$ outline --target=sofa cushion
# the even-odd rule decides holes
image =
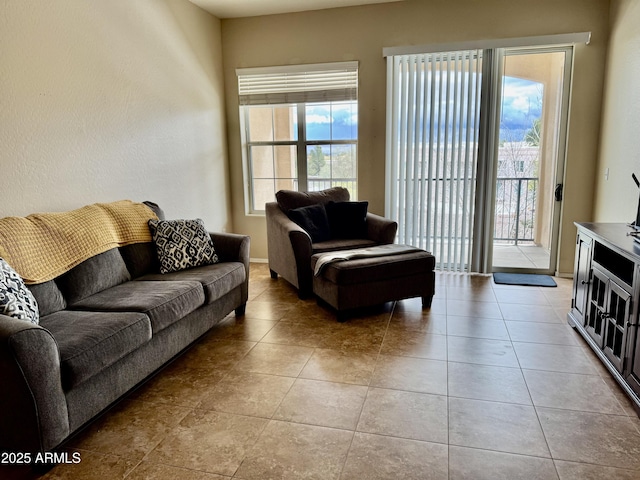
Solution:
[[[332,202],[326,204],[326,210],[332,238],[343,239],[358,239],[367,237],[367,225],[366,221],[368,206],[368,202]]]
[[[77,302],[96,293],[130,280],[130,275],[118,248],[114,248],[95,256],[81,263],[66,273],[57,278],[56,281],[68,304],[72,304]]]
[[[301,192],[289,190],[281,190],[276,193],[276,199],[279,206],[284,213],[288,214],[290,210],[316,204],[325,204],[331,201],[339,202],[346,201],[350,199],[349,191],[343,187],[335,187],[316,192]]]
[[[324,204],[317,204],[293,209],[289,211],[289,218],[306,231],[310,235],[312,242],[319,242],[331,239],[329,221]]]
[[[156,273],[160,271],[160,266],[157,255],[155,243],[151,242],[143,242],[120,247],[120,251],[129,272],[132,278],[136,278],[149,273]]]
[[[0,313],[20,320],[24,320],[36,324],[39,322],[39,313],[37,301],[20,276],[4,259],[0,258]]]
[[[137,281],[194,281],[202,284],[204,291],[206,304],[210,304],[243,283],[246,278],[246,272],[243,264],[238,262],[224,262],[216,264],[198,267],[173,273],[165,274],[148,274],[137,279]]]
[[[46,282],[27,286],[35,298],[37,302],[41,318],[42,317],[66,308],[66,302],[60,290],[54,280],[51,280]]]
[[[41,325],[52,333],[58,344],[60,352],[63,389],[68,390],[103,370],[133,351],[151,339],[151,325],[148,317],[144,313],[120,312],[97,312],[62,310],[42,318]]]
[[[69,308],[76,310],[122,312],[139,312],[144,313],[149,317],[154,334],[174,323],[203,304],[205,299],[203,288],[199,282],[191,281],[151,281],[145,282],[131,281],[100,292],[69,305]]]
[[[153,240],[155,244],[160,265],[160,273],[169,273],[199,266],[216,263],[219,261],[212,240],[201,219],[193,220],[174,220],[170,221],[150,220],[149,224]]]

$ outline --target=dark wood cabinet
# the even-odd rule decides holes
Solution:
[[[640,336],[638,332],[638,306],[640,299],[640,246],[629,234],[631,228],[624,224],[577,223],[578,233],[576,247],[572,308],[568,315],[569,323],[578,330],[614,377],[632,399],[640,413]]]

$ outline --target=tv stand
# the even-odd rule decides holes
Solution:
[[[640,413],[640,337],[638,333],[638,321],[640,294],[640,245],[628,234],[632,229],[625,223],[575,223],[578,230],[574,269],[574,280],[571,310],[568,314],[568,321],[584,338],[612,375],[633,401],[636,412]]]

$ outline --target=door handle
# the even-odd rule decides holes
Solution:
[[[563,197],[563,185],[562,183],[558,183],[555,188],[554,194],[556,202],[557,201],[562,201]]]

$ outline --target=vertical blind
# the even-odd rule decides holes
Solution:
[[[398,242],[426,249],[434,253],[439,269],[451,271],[467,271],[471,255],[477,163],[482,69],[482,50],[463,51],[387,56],[387,140],[386,163],[386,215],[398,222]]]

